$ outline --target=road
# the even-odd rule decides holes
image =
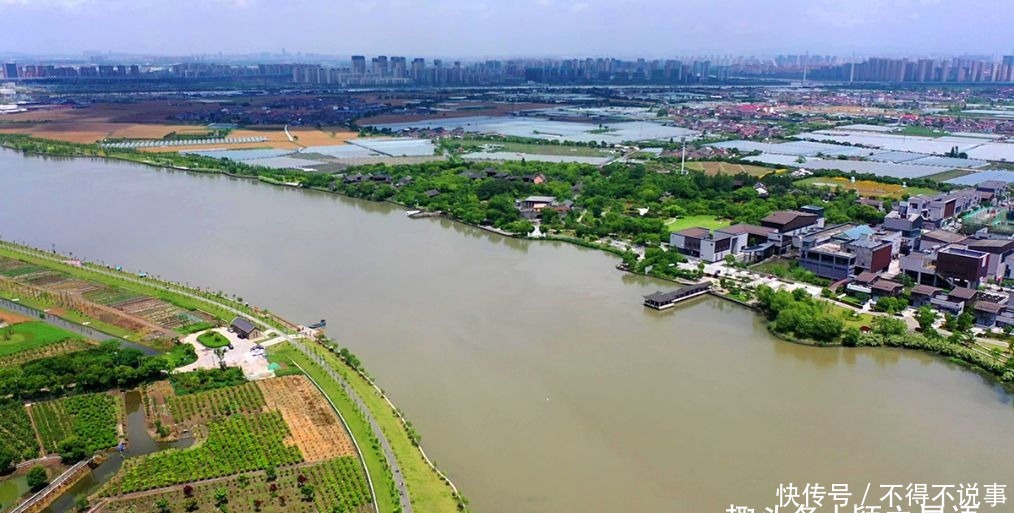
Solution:
[[[407,486],[398,463],[385,434],[376,421],[372,413],[358,395],[329,363],[321,359],[320,366],[339,383],[349,396],[360,409],[369,422],[374,435],[384,448],[385,458],[400,493],[401,509],[402,513],[413,513]],[[281,337],[305,354],[313,353],[296,338],[278,329],[227,304],[221,303],[176,287],[167,286],[145,279],[138,278],[125,273],[94,267],[87,267],[91,271],[126,281],[149,286],[160,286],[175,293],[210,304],[240,316],[246,317],[266,331],[270,330],[278,332]],[[63,260],[41,252],[28,251],[16,246],[8,245],[8,247],[18,252],[35,257],[39,257],[62,264]],[[367,476],[374,499],[374,507],[377,508],[376,493],[367,469]]]

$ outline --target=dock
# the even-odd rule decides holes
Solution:
[[[674,291],[666,292],[659,291],[653,294],[644,296],[644,306],[658,310],[664,310],[672,307],[682,301],[708,293],[711,287],[711,282],[706,282],[688,286]]]

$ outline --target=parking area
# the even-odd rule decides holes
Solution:
[[[241,338],[236,334],[223,327],[210,330],[219,333],[228,339],[232,348],[226,347],[223,359],[226,366],[241,368],[248,379],[263,379],[274,375],[273,371],[269,370],[263,343],[272,341],[266,336],[251,340]],[[204,331],[186,336],[181,342],[193,345],[198,357],[197,361],[189,365],[179,368],[178,371],[186,372],[198,369],[211,369],[219,367],[219,361],[213,350],[206,347],[197,340]]]

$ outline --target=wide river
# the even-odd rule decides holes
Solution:
[[[922,353],[882,349],[834,349],[797,346],[771,338],[756,314],[718,299],[702,299],[663,314],[643,308],[640,296],[672,285],[619,273],[610,255],[567,245],[512,240],[440,219],[410,220],[396,207],[229,178],[159,170],[117,162],[31,158],[0,149],[0,237],[237,294],[300,323],[327,318],[329,334],[356,353],[421,432],[427,450],[471,500],[478,513],[722,512],[732,503],[757,507],[772,506],[778,483],[849,483],[860,497],[866,485],[908,483],[1014,483],[1014,402],[1010,393],[974,372]]]

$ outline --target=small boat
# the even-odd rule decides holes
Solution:
[[[322,319],[317,323],[315,323],[308,326],[309,329],[317,329],[321,328],[326,327],[326,320]]]
[[[406,212],[406,216],[411,217],[412,217],[423,212],[420,210],[411,210]]]

